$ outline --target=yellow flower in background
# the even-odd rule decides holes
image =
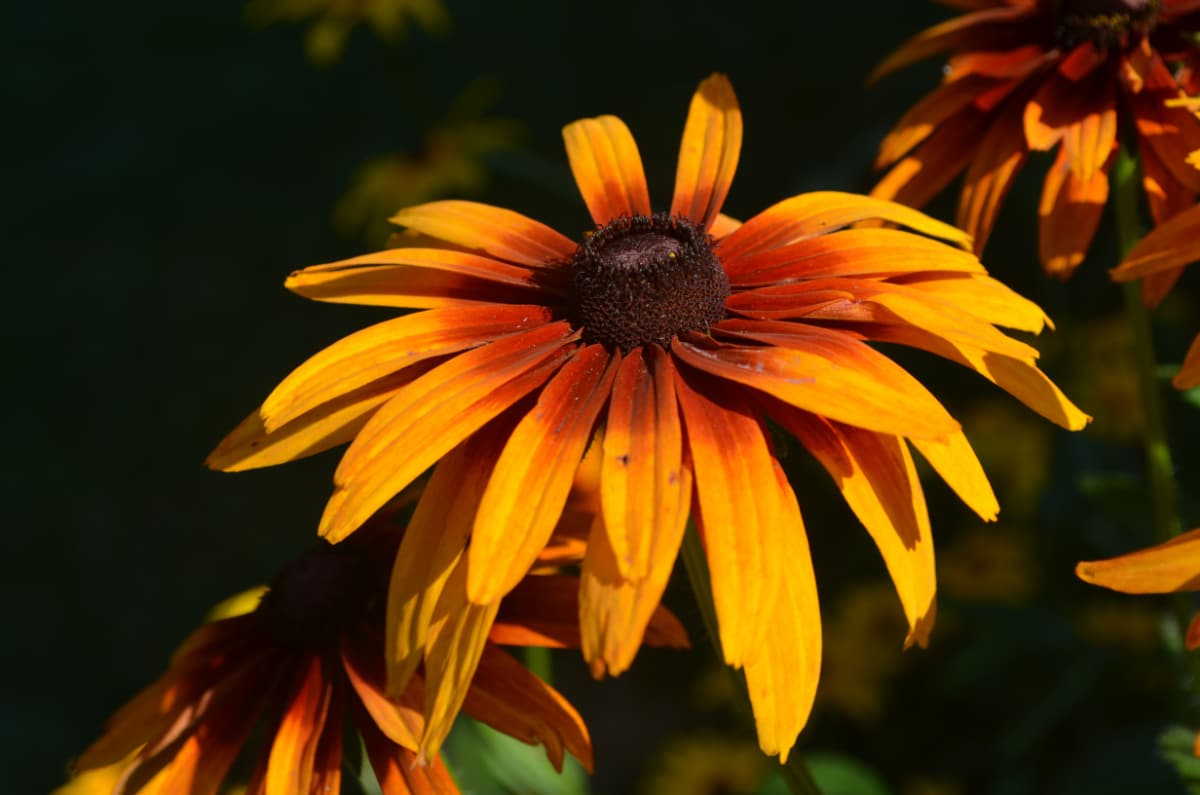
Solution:
[[[964,412],[962,419],[965,428],[969,429],[971,441],[1003,504],[1006,518],[1011,521],[1033,516],[1048,478],[1052,459],[1053,429],[1008,401],[990,397],[971,402]],[[1092,410],[1092,403],[1083,400],[1078,392],[1072,393]]]
[[[1138,366],[1130,327],[1122,313],[1091,317],[1073,328],[1069,343],[1069,353],[1072,373],[1071,390],[1088,407],[1094,419],[1088,433],[1112,440],[1130,442],[1139,439],[1145,423],[1145,417],[1138,379]]]
[[[385,794],[404,795],[411,792],[455,794],[459,791],[440,760],[417,753],[423,730],[421,676],[415,676],[399,699],[385,697],[382,619],[388,567],[398,540],[391,530],[377,523],[346,544],[320,547],[292,563],[260,598],[246,594],[222,604],[224,617],[200,627],[176,652],[165,675],[130,701],[109,722],[103,735],[75,763],[79,774],[61,794],[84,795],[95,782],[107,783],[107,792],[150,795],[216,791],[258,726],[266,728],[247,792],[292,795],[340,791],[345,720],[361,735],[369,761]],[[496,644],[578,645],[574,578],[534,577],[517,590],[493,626],[465,700],[466,711],[496,729],[531,744],[542,743],[552,763],[560,769],[567,751],[591,770],[591,747],[586,728],[571,704]]]
[[[752,795],[757,792],[770,772],[770,765],[753,743],[708,736],[685,736],[672,739],[656,754],[646,777],[637,790],[644,795],[711,795],[716,792],[725,795]]]
[[[885,582],[873,582],[849,588],[836,604],[825,632],[825,648],[822,679],[818,697],[820,703],[839,711],[865,726],[878,722],[884,711],[887,684],[903,667],[903,650],[894,639],[904,631],[905,617],[898,608],[892,591]]]
[[[955,539],[939,556],[939,579],[946,594],[962,600],[1017,604],[1027,601],[1033,594],[1036,587],[1037,566],[1029,532],[1020,528],[990,526],[974,528]]]
[[[798,502],[771,447],[767,418],[791,432],[827,469],[881,551],[908,620],[907,643],[925,643],[934,617],[935,578],[929,519],[910,444],[983,519],[999,510],[990,486],[958,423],[920,382],[868,343],[890,342],[926,350],[974,370],[1055,423],[1077,430],[1088,420],[1036,366],[1037,350],[1000,332],[997,325],[1038,333],[1047,321],[1041,310],[987,275],[962,232],[898,204],[845,193],[811,193],[788,198],[740,224],[721,213],[741,151],[742,117],[728,79],[715,74],[691,98],[669,211],[653,212],[637,145],[626,126],[613,115],[581,120],[563,129],[570,166],[595,226],[577,242],[513,210],[464,201],[441,201],[403,209],[392,220],[409,231],[411,245],[301,270],[289,276],[287,287],[315,300],[420,309],[350,335],[302,364],[209,456],[209,466],[230,471],[279,464],[349,442],[319,532],[339,542],[427,468],[436,467],[398,555],[389,604],[390,684],[401,689],[422,658],[469,673],[501,599],[522,580],[551,538],[589,444],[598,445],[600,510],[588,536],[580,599],[583,651],[595,674],[618,673],[629,667],[673,569],[692,503],[711,575],[724,661],[745,670],[762,749],[785,758],[811,711],[822,653],[817,591]],[[430,723],[444,723],[461,697],[462,676],[442,701]],[[435,604],[448,606],[430,653]],[[913,230],[855,227],[878,220]],[[436,751],[437,732],[422,747]]]
[[[1200,591],[1200,527],[1163,543],[1107,560],[1079,562],[1075,573],[1086,582],[1120,592],[1134,594],[1162,594],[1176,592]],[[1186,632],[1185,645],[1192,652],[1200,647],[1200,614],[1196,614]]]
[[[317,65],[327,66],[340,59],[350,34],[355,27],[365,23],[384,41],[394,42],[402,38],[410,22],[431,34],[443,33],[449,26],[450,18],[442,0],[250,0],[246,7],[246,16],[251,23],[261,25],[284,21],[293,22],[312,19],[306,34],[305,45],[308,58]]]
[[[1162,274],[1177,274],[1182,268],[1200,260],[1200,205],[1196,205],[1151,231],[1131,249],[1119,266],[1110,273],[1117,282],[1156,278]],[[1173,382],[1177,389],[1189,389],[1200,385],[1200,334],[1193,341]]]
[[[911,108],[881,144],[876,167],[891,167],[871,194],[923,207],[961,172],[964,176],[957,212],[958,224],[974,236],[977,252],[983,249],[1011,185],[1032,152],[1058,152],[1045,177],[1039,207],[1039,255],[1047,274],[1066,279],[1083,260],[1099,225],[1109,190],[1108,173],[1120,140],[1138,152],[1146,198],[1156,224],[1193,204],[1200,189],[1200,175],[1184,162],[1186,155],[1200,146],[1200,123],[1185,110],[1169,107],[1167,102],[1197,91],[1200,21],[1194,0],[975,0],[954,4],[965,11],[912,37],[876,69],[875,77],[942,53],[949,53],[941,85]],[[1163,275],[1147,289],[1152,302],[1168,290],[1174,278]],[[1180,61],[1190,67],[1181,86],[1174,68]]]

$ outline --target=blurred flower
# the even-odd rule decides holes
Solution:
[[[956,538],[939,557],[938,574],[944,593],[965,600],[1015,604],[1027,601],[1032,595],[1036,585],[1036,566],[1028,534],[1017,529],[1000,527],[977,527]]]
[[[1003,502],[1007,519],[1012,519],[1031,516],[1037,510],[1037,503],[1048,478],[1051,459],[1052,433],[1049,427],[1017,409],[1011,402],[988,398],[973,402],[964,414],[963,423],[969,430],[973,446]]]
[[[334,213],[336,226],[347,232],[365,231],[369,240],[381,242],[386,238],[388,229],[383,220],[398,207],[408,206],[453,193],[473,193],[482,189],[487,180],[487,170],[482,160],[490,154],[512,148],[520,138],[520,124],[506,119],[453,120],[427,134],[422,152],[416,155],[396,154],[374,158],[360,167],[353,177],[350,189],[339,201]]]
[[[904,631],[904,614],[898,610],[890,588],[884,583],[871,583],[853,587],[841,598],[825,632],[824,674],[818,696],[820,701],[842,712],[862,724],[873,724],[883,714],[886,682],[899,672],[903,662],[902,649],[895,639]]]
[[[1109,190],[1107,174],[1122,129],[1135,128],[1145,191],[1156,224],[1191,205],[1200,189],[1200,173],[1186,165],[1186,154],[1200,147],[1200,123],[1184,109],[1168,107],[1167,102],[1200,89],[1199,3],[1194,0],[976,0],[961,5],[969,12],[933,27],[910,39],[876,69],[875,77],[939,53],[951,51],[942,85],[912,108],[883,141],[876,166],[892,166],[872,194],[921,207],[965,169],[957,223],[975,237],[976,252],[983,249],[1007,191],[1030,152],[1058,148],[1057,158],[1045,178],[1040,206],[1039,253],[1047,273],[1066,279],[1084,258],[1098,225]],[[1152,299],[1166,292],[1175,277],[1164,274],[1147,288]],[[1174,74],[1167,62],[1185,66]]]
[[[165,675],[122,708],[108,723],[105,733],[78,759],[79,783],[119,762],[113,793],[215,792],[258,725],[265,725],[266,733],[247,792],[277,794],[339,791],[342,761],[343,721],[348,716],[360,735],[384,794],[459,792],[439,758],[422,758],[417,750],[422,732],[423,678],[416,673],[399,699],[385,697],[382,623],[387,567],[396,547],[396,537],[375,524],[344,545],[323,545],[289,565],[257,604],[240,600],[247,612],[208,623],[193,634],[175,654]],[[552,606],[538,606],[544,593],[522,596],[520,587],[494,627],[466,697],[465,710],[500,731],[529,743],[541,742],[558,768],[568,750],[591,769],[591,749],[586,727],[568,702],[496,645],[519,638],[521,643],[553,642],[579,634],[572,615],[564,625]],[[555,583],[551,590],[573,594],[577,586]],[[530,578],[536,591],[550,585],[548,578]]]
[[[645,795],[711,795],[716,792],[725,795],[754,795],[770,771],[769,764],[753,744],[715,737],[692,736],[673,739],[656,755],[649,772],[639,789]]]
[[[1108,560],[1079,562],[1075,573],[1086,582],[1120,592],[1138,594],[1200,591],[1200,527],[1163,543]],[[1185,643],[1190,651],[1200,648],[1200,614],[1196,614],[1186,632]]]
[[[425,309],[362,330],[324,350],[294,371],[209,457],[209,466],[230,471],[281,463],[348,442],[321,525],[322,536],[340,541],[426,468],[437,465],[396,561],[404,586],[390,596],[392,684],[404,682],[426,642],[431,607],[457,577],[458,652],[465,670],[498,602],[530,570],[559,520],[577,469],[598,425],[600,506],[582,565],[582,649],[597,676],[629,667],[673,568],[694,494],[709,567],[724,660],[745,669],[763,750],[785,757],[810,712],[822,653],[817,591],[799,507],[763,427],[768,417],[797,437],[829,471],[879,547],[909,619],[908,642],[924,643],[932,621],[935,584],[929,520],[909,441],[968,504],[987,520],[999,510],[989,484],[959,425],[921,383],[866,342],[887,341],[927,350],[975,370],[1056,423],[1075,429],[1088,420],[1036,367],[1036,350],[1001,333],[994,324],[1038,332],[1047,320],[1041,310],[991,278],[970,252],[904,230],[852,227],[878,219],[967,246],[963,233],[898,204],[849,194],[815,193],[791,197],[741,224],[719,214],[733,178],[742,139],[741,114],[729,82],[719,74],[704,80],[689,106],[670,211],[653,214],[637,145],[625,125],[613,115],[579,121],[563,129],[570,165],[596,227],[578,243],[515,211],[464,201],[438,201],[402,210],[392,220],[423,239],[404,247],[297,271],[286,286],[316,300]]]
[[[1123,648],[1133,651],[1142,651],[1156,648],[1160,643],[1162,623],[1161,612],[1144,605],[1125,601],[1087,605],[1080,614],[1080,630],[1083,637],[1096,644]]]
[[[1075,329],[1070,342],[1072,369],[1077,376],[1072,385],[1081,402],[1093,411],[1094,421],[1089,431],[1097,436],[1120,441],[1130,441],[1138,438],[1145,423],[1132,335],[1128,323],[1120,313],[1089,319]]]
[[[1177,215],[1150,232],[1132,248],[1119,266],[1112,271],[1113,280],[1125,282],[1140,278],[1150,280],[1160,277],[1165,274],[1175,276],[1183,267],[1200,260],[1200,205],[1196,205]],[[1200,385],[1200,334],[1193,341],[1178,372],[1172,380],[1177,389],[1189,389]]]
[[[449,26],[450,20],[442,0],[250,0],[246,8],[246,16],[253,24],[264,25],[282,21],[294,22],[312,18],[305,41],[307,55],[316,65],[327,66],[340,59],[351,31],[359,24],[366,22],[381,39],[391,43],[401,39],[410,20],[430,34],[443,33]]]

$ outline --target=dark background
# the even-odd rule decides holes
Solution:
[[[488,157],[489,187],[473,197],[512,207],[576,236],[588,223],[561,151],[560,127],[579,116],[618,113],[637,136],[656,205],[668,202],[678,142],[691,92],[713,70],[729,73],[743,108],[747,133],[727,212],[743,218],[788,195],[812,189],[869,190],[874,149],[888,128],[937,79],[937,63],[922,64],[867,91],[865,75],[892,46],[947,13],[924,2],[592,4],[447,1],[453,28],[441,38],[415,31],[393,46],[359,27],[339,64],[320,70],[304,60],[301,26],[247,27],[239,2],[134,2],[118,4],[22,4],[6,11],[4,230],[10,445],[8,551],[4,556],[3,787],[5,792],[41,792],[62,782],[67,761],[95,737],[108,714],[161,671],[171,650],[214,602],[266,579],[312,541],[337,453],[239,476],[208,472],[203,457],[294,366],[321,347],[387,313],[306,302],[281,289],[289,270],[366,251],[364,239],[335,232],[330,213],[359,165],[378,154],[414,151],[464,88],[483,77],[500,90],[491,114],[519,120],[527,130],[522,148]],[[1073,437],[1039,426],[1046,442],[1012,470],[1044,465],[1045,476],[1017,525],[1031,556],[1014,564],[1038,571],[1034,593],[1016,601],[947,599],[931,652],[911,653],[887,685],[884,713],[867,726],[820,707],[801,747],[850,754],[881,774],[895,792],[1122,792],[1137,784],[1168,793],[1179,787],[1155,753],[1155,738],[1179,712],[1172,661],[1151,645],[1134,651],[1087,636],[1080,605],[1112,603],[1072,579],[1074,560],[1120,553],[1149,541],[1137,450],[1128,435],[1103,430],[1137,410],[1094,385],[1120,365],[1100,336],[1121,300],[1103,272],[1115,262],[1105,231],[1077,280],[1065,286],[1041,278],[1031,231],[1042,162],[1034,161],[1015,190],[984,260],[999,277],[1047,307],[1060,326],[1044,343],[1047,367],[1097,420],[1097,428]],[[647,654],[621,681],[592,684],[573,654],[555,657],[563,689],[579,703],[596,736],[599,792],[629,792],[670,733],[703,726],[747,736],[735,717],[690,702],[708,652],[701,637],[694,655]],[[883,573],[865,535],[821,475],[796,456],[788,460],[814,545],[825,604]],[[984,381],[915,357],[912,364],[957,411],[996,394]],[[1177,362],[1198,324],[1185,288],[1160,314],[1162,359]],[[978,525],[939,485],[929,489],[939,550]],[[1194,409],[1172,396],[1182,483],[1195,482]],[[693,621],[682,590],[672,589],[681,614]],[[952,219],[953,203],[944,199],[930,211]],[[1140,600],[1153,621],[1159,602]]]

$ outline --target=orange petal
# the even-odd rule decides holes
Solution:
[[[1059,157],[1047,172],[1039,208],[1039,253],[1043,266],[1048,274],[1063,279],[1067,279],[1084,259],[1098,227],[1109,189],[1107,174],[1102,170],[1095,172],[1089,181],[1081,182],[1067,164],[1065,150],[1060,150]]]
[[[624,358],[614,380],[603,444],[601,494],[604,519],[603,530],[614,554],[622,579],[641,580],[664,559],[674,561],[688,514],[691,493],[681,487],[683,442],[669,358],[660,346],[654,345],[636,349]]]
[[[718,213],[708,231],[711,237],[715,240],[720,240],[727,236],[740,227],[741,222],[723,213]]]
[[[1185,648],[1189,651],[1194,651],[1200,647],[1200,613],[1196,613],[1189,625],[1185,634]],[[1200,739],[1198,739],[1198,747],[1200,747]],[[1196,756],[1200,756],[1200,751],[1198,751]]]
[[[967,165],[974,154],[980,138],[985,134],[991,116],[969,109],[947,120],[907,156],[895,163],[869,193],[876,199],[895,201],[916,207],[924,206],[946,187]]]
[[[1019,20],[1023,17],[1031,15],[1032,9],[1021,6],[1001,5],[952,18],[927,29],[909,39],[877,66],[868,78],[868,82],[873,82],[894,71],[939,53],[977,43],[985,43],[1003,29],[1005,24]]]
[[[406,529],[394,562],[388,593],[386,642],[389,692],[400,695],[421,661],[434,611],[446,582],[462,556],[486,485],[512,426],[509,422],[497,421],[486,426],[452,451],[437,464]]]
[[[1052,321],[1038,305],[1020,295],[1002,283],[983,273],[942,273],[924,274],[918,273],[908,277],[902,276],[893,280],[915,290],[927,292],[931,298],[961,308],[975,318],[997,325],[1038,334],[1046,327],[1054,328]]]
[[[425,759],[435,755],[449,732],[471,685],[493,621],[499,607],[499,600],[488,604],[480,604],[469,601],[466,594],[467,567],[465,558],[460,560],[442,591],[430,625],[424,668],[425,677],[424,710],[426,722],[419,750]]]
[[[424,730],[424,720],[418,687],[406,687],[400,695],[390,696],[386,694],[384,661],[378,657],[377,649],[372,648],[370,654],[355,648],[344,639],[341,645],[341,658],[345,674],[370,722],[391,741],[409,749],[416,750],[419,744],[419,739]]]
[[[1119,266],[1110,272],[1114,281],[1125,282],[1164,271],[1176,269],[1200,260],[1200,205],[1195,205],[1158,226],[1151,231],[1129,251]]]
[[[533,267],[553,267],[569,260],[577,247],[574,242],[541,223],[513,211],[475,202],[456,200],[442,200],[403,209],[388,220],[408,229],[473,250],[478,250],[507,261]]]
[[[569,355],[574,335],[565,321],[507,337],[453,358],[404,387],[369,420],[345,454],[334,476],[336,489],[325,510],[320,527],[321,535],[334,542],[345,537],[447,452],[515,402],[545,382]]]
[[[589,441],[598,415],[607,400],[620,357],[611,355],[599,344],[581,349],[547,384],[534,407],[516,427],[497,462],[479,507],[468,552],[468,593],[473,603],[484,604],[498,600],[525,575],[550,537],[560,517],[578,465]]]
[[[714,74],[703,81],[692,98],[680,148],[671,214],[686,217],[706,229],[711,227],[727,196],[736,168],[742,140],[742,116],[731,85],[724,75]]]
[[[1190,389],[1200,385],[1200,336],[1194,338],[1186,354],[1180,369],[1174,377],[1172,382],[1176,389]]]
[[[1166,101],[1182,96],[1168,68],[1159,56],[1155,54],[1151,68],[1156,85],[1154,89],[1126,95],[1132,109],[1140,140],[1151,148],[1165,169],[1173,179],[1185,187],[1192,196],[1200,193],[1200,172],[1187,163],[1188,156],[1200,146],[1200,120],[1185,108],[1168,106]]]
[[[832,476],[847,503],[871,536],[880,552],[904,609],[910,627],[904,644],[926,646],[936,612],[936,577],[930,525],[924,494],[908,447],[900,438],[875,433],[832,422],[777,403],[766,404],[768,413],[809,450]]]
[[[929,438],[937,438],[956,431],[959,425],[924,386],[891,360],[850,336],[834,332],[820,337],[815,336],[803,347],[749,347],[725,346],[709,350],[676,340],[672,347],[676,356],[690,365],[724,379],[760,390],[796,407],[853,425],[883,432]]]
[[[775,480],[784,505],[785,531],[779,534],[781,545],[775,552],[787,563],[787,569],[769,617],[770,633],[764,641],[762,652],[746,663],[745,672],[747,687],[756,726],[760,748],[768,756],[778,755],[781,763],[785,763],[798,735],[807,722],[816,695],[822,656],[822,631],[817,588],[806,536],[797,502],[782,470],[776,462]]]
[[[940,439],[914,439],[913,444],[942,478],[968,506],[985,521],[995,521],[999,511],[999,504],[983,469],[965,435],[961,431]]]
[[[764,251],[724,263],[732,286],[746,287],[800,280],[840,277],[863,277],[886,278],[907,273],[937,271],[984,273],[984,269],[973,253],[904,231],[891,229],[857,228],[812,238],[790,245]]]
[[[265,400],[260,411],[269,432],[325,403],[420,361],[457,352],[493,341],[497,338],[551,322],[553,314],[545,307],[525,305],[510,306],[489,305],[476,307],[433,310],[414,313],[380,323],[349,335],[309,359],[285,378]]]
[[[579,714],[565,698],[501,649],[489,644],[484,648],[475,680],[462,707],[468,714],[503,733],[532,745],[541,742],[555,769],[561,771],[564,749],[575,757],[590,774],[594,767],[592,747],[587,728]]]
[[[382,795],[460,795],[460,791],[439,757],[429,760],[421,759],[414,751],[397,746],[370,724],[368,719],[358,724],[371,766],[379,783]]]
[[[788,245],[810,237],[826,234],[862,221],[881,220],[908,227],[913,230],[966,247],[970,245],[970,237],[963,232],[908,207],[886,200],[853,194],[833,192],[815,192],[795,196],[781,201],[743,223],[741,227],[719,243],[716,250],[723,263],[733,263],[739,258]]]
[[[976,152],[966,172],[957,212],[957,225],[973,236],[976,254],[983,251],[1003,201],[1027,155],[1027,151],[1019,120],[1013,113],[1000,115],[990,126],[983,138],[977,144]]]
[[[620,216],[650,215],[651,207],[642,163],[635,141],[625,124],[616,116],[603,116],[580,120],[564,127],[563,136],[572,172],[594,222],[601,226]]]
[[[313,656],[303,670],[302,679],[281,718],[271,748],[267,770],[265,791],[267,795],[289,795],[302,792],[310,792],[318,744],[324,729],[332,695],[332,689],[322,672],[322,664],[319,657]]]
[[[881,143],[874,168],[883,168],[896,161],[915,146],[929,137],[934,130],[971,104],[974,99],[992,85],[992,81],[979,77],[971,77],[949,83],[945,83],[927,95],[905,113]]]
[[[770,629],[770,616],[783,574],[783,560],[777,545],[782,533],[800,530],[784,525],[791,517],[775,480],[774,463],[761,427],[747,401],[721,381],[675,371],[676,388],[694,468],[698,517],[710,570],[721,645],[725,661],[737,669],[758,654]]]
[[[1121,556],[1105,560],[1080,562],[1076,568],[1076,574],[1086,582],[1124,593],[1144,594],[1149,593],[1163,593],[1200,590],[1200,527],[1165,542]]]
[[[319,739],[313,763],[313,772],[310,786],[313,793],[336,793],[341,791],[341,769],[343,758],[343,717],[344,707],[339,698],[335,696]]]

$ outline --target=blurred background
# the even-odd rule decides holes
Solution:
[[[281,288],[290,270],[379,248],[389,215],[404,205],[453,195],[513,207],[576,237],[590,226],[561,149],[560,127],[577,117],[617,113],[637,136],[656,206],[667,204],[690,92],[713,70],[729,73],[745,113],[745,145],[726,211],[742,219],[786,196],[813,189],[869,191],[874,148],[905,108],[935,85],[938,63],[921,64],[868,89],[866,74],[895,45],[948,13],[921,0],[844,3],[497,3],[474,0],[133,0],[120,4],[18,4],[6,11],[5,222],[10,433],[8,552],[2,557],[5,613],[1,734],[4,792],[46,792],[64,781],[67,767],[117,707],[161,672],[171,651],[216,601],[266,580],[311,543],[339,453],[236,476],[206,471],[202,459],[295,364],[345,334],[389,315],[376,309],[308,303]],[[799,744],[829,794],[1179,793],[1197,718],[1178,695],[1178,638],[1159,599],[1122,597],[1076,582],[1073,565],[1152,543],[1138,442],[1140,411],[1117,289],[1106,280],[1116,255],[1102,230],[1092,255],[1069,285],[1045,281],[1036,262],[1035,205],[1045,164],[1034,159],[1018,181],[983,260],[997,276],[1046,307],[1059,326],[1040,340],[1045,368],[1096,421],[1082,434],[1061,433],[983,381],[928,357],[897,353],[963,421],[1001,497],[1001,521],[984,526],[937,483],[929,488],[941,583],[940,616],[929,650],[902,653],[903,617],[877,554],[829,480],[796,444],[786,459],[813,545],[827,645],[817,709]],[[715,663],[682,575],[666,598],[693,632],[693,652],[644,651],[628,675],[593,683],[576,653],[554,654],[555,681],[588,719],[596,747],[595,779],[547,780],[509,750],[489,757],[490,740],[478,726],[462,726],[448,749],[451,763],[471,770],[473,792],[748,793],[780,791],[728,677]],[[1168,396],[1186,528],[1196,525],[1200,430],[1192,394]],[[1169,374],[1200,324],[1192,277],[1156,313],[1160,360]],[[946,196],[929,211],[952,220],[954,202]]]

